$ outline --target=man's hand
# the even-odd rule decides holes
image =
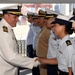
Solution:
[[[38,57],[35,57],[34,60],[34,67],[36,67],[40,65],[40,62],[38,61]]]

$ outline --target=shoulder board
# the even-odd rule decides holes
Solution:
[[[8,28],[5,26],[3,26],[3,32],[8,32]]]
[[[66,41],[67,46],[72,45],[71,41],[69,40]]]

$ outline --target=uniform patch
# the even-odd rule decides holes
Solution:
[[[5,26],[3,26],[3,30],[4,32],[8,32],[8,28]]]
[[[71,41],[69,40],[66,41],[67,46],[72,45]]]

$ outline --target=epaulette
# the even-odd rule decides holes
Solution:
[[[69,40],[66,41],[67,46],[72,45],[71,41]]]
[[[8,32],[8,28],[5,26],[3,26],[3,32]]]

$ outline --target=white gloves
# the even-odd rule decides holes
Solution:
[[[37,57],[34,58],[34,60],[35,61],[33,67],[36,67],[40,65],[40,62],[38,60],[36,60],[37,59]],[[36,61],[35,60],[36,60]]]

